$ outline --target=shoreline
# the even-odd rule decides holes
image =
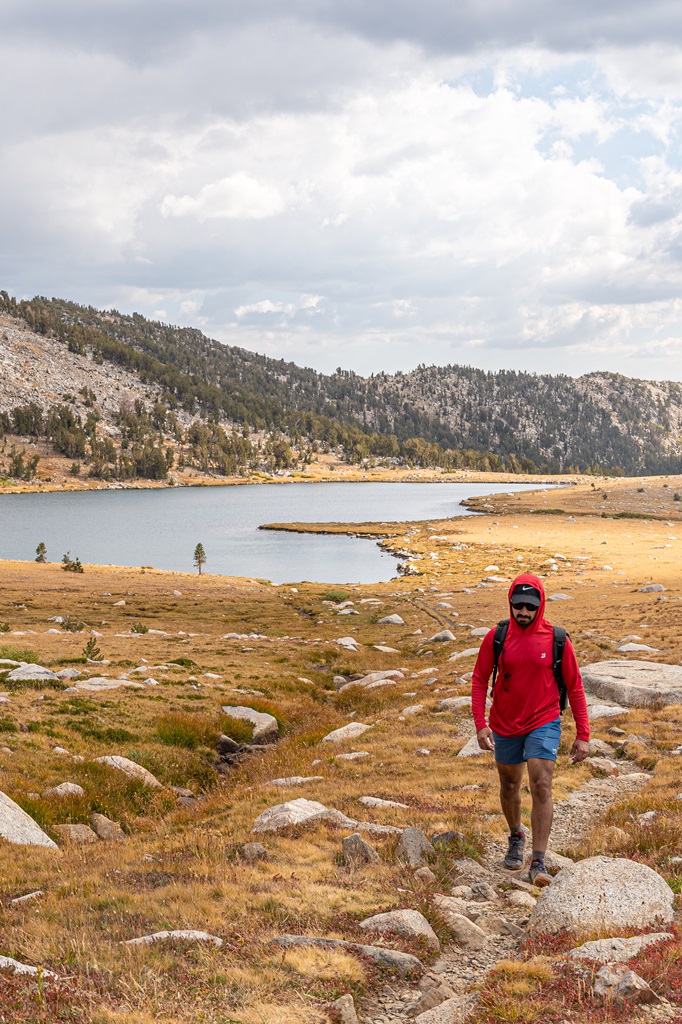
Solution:
[[[170,490],[179,488],[253,486],[265,484],[328,483],[498,483],[502,486],[510,484],[536,484],[540,487],[548,485],[571,486],[584,482],[586,478],[580,475],[546,474],[542,475],[497,473],[487,471],[465,470],[447,473],[431,469],[361,469],[341,463],[317,463],[311,472],[287,471],[272,475],[257,473],[247,476],[218,477],[205,474],[187,474],[183,477],[172,476],[173,482],[142,479],[124,482],[109,482],[85,478],[72,477],[67,473],[62,473],[59,480],[37,479],[30,481],[18,481],[14,484],[0,482],[0,494],[41,493],[71,493],[85,491]]]

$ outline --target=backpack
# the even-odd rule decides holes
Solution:
[[[562,672],[562,660],[568,634],[563,627],[553,626],[553,656],[552,669],[558,687],[560,711],[562,715],[568,703],[567,694],[567,689]],[[493,640],[494,662],[490,695],[492,697],[498,672],[498,665],[508,630],[509,626],[509,618],[500,621],[496,627]]]

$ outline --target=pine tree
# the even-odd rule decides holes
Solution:
[[[35,561],[41,563],[45,563],[47,560],[47,551],[45,543],[41,541],[36,548],[36,556]]]
[[[198,543],[195,548],[193,559],[200,575],[202,572],[202,568],[206,561],[206,555],[202,544]]]

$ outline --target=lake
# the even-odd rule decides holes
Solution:
[[[59,562],[66,551],[84,563],[136,566],[147,565],[166,570],[193,571],[193,552],[198,541],[203,544],[207,557],[205,572],[268,579],[275,583],[308,581],[335,583],[374,583],[396,577],[396,558],[380,550],[375,541],[344,536],[299,534],[257,530],[266,522],[379,522],[412,521],[472,515],[458,503],[466,497],[538,488],[543,485],[455,483],[337,483],[269,484],[219,487],[0,495],[0,558],[33,560],[38,542],[46,542],[48,561]]]

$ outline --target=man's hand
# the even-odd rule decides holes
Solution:
[[[477,732],[477,738],[479,746],[482,750],[489,751],[494,751],[493,735],[490,728],[487,727]]]
[[[574,764],[581,762],[588,756],[589,750],[588,742],[586,741],[576,739],[573,743],[571,750],[571,762]]]

